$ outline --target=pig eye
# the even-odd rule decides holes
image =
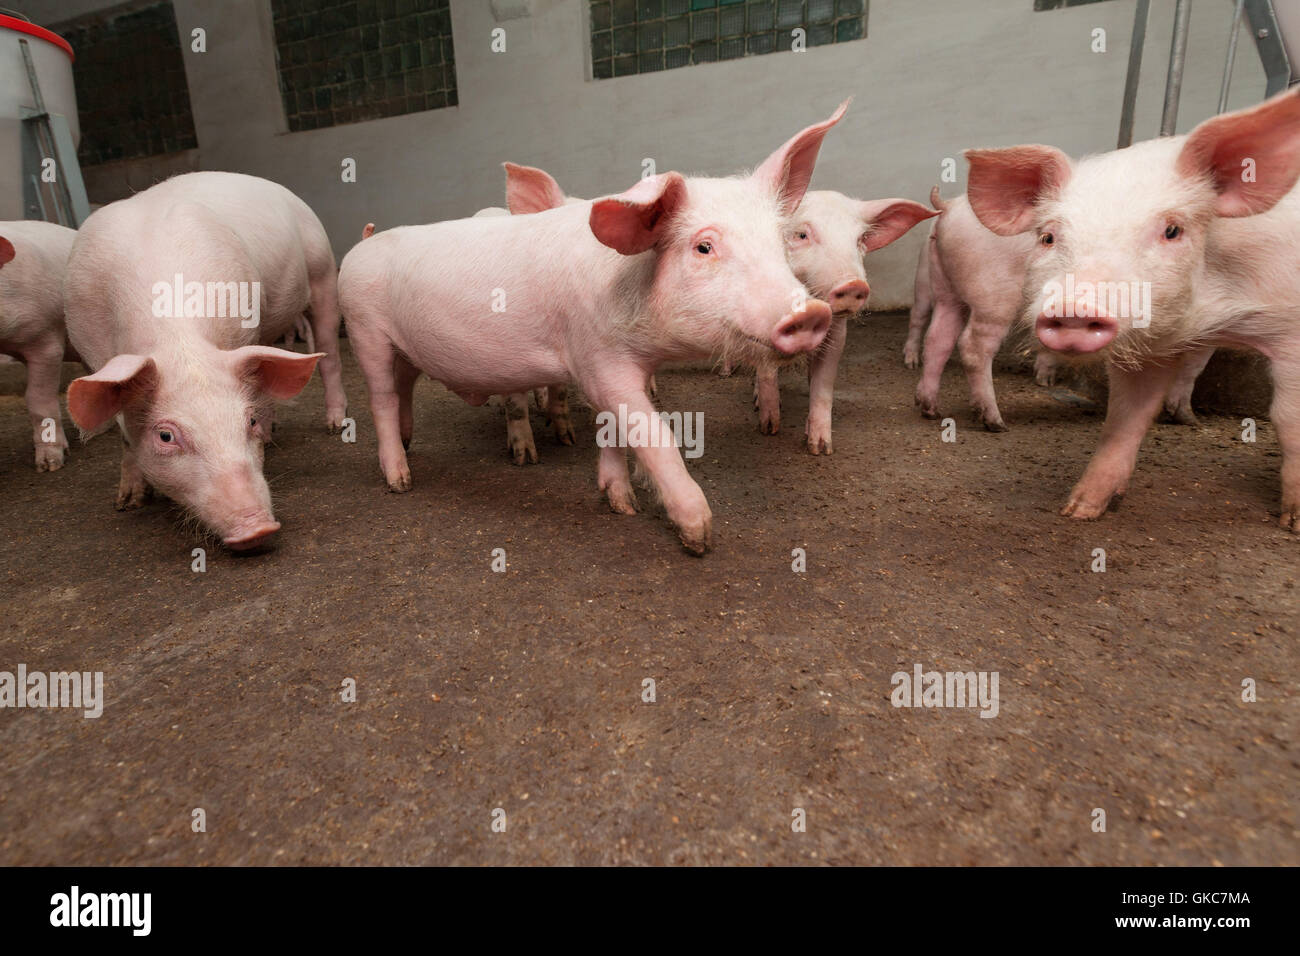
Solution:
[[[255,417],[251,417],[249,421],[249,427],[256,427],[257,423],[257,419]]]
[[[1181,226],[1171,223],[1166,226],[1164,233],[1165,240],[1174,241],[1180,237],[1183,231]]]
[[[1054,235],[1050,232],[1043,232],[1039,238],[1040,244],[1044,246],[1050,246],[1054,244]]]
[[[712,254],[713,250],[713,244],[707,240],[701,240],[695,247],[695,251],[699,254],[705,256]]]

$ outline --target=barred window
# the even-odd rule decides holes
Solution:
[[[77,155],[82,166],[95,166],[106,162],[167,154],[198,147],[173,3],[163,2],[122,12],[95,15],[54,27],[71,44],[75,54],[73,69],[82,136]]]
[[[290,131],[297,132],[452,106],[458,104],[449,0],[271,0],[282,99]]]
[[[589,0],[593,78],[601,79],[791,50],[795,42],[794,30],[802,30],[803,42],[809,47],[861,39],[867,35],[867,0]]]

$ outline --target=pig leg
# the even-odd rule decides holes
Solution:
[[[399,429],[403,449],[409,449],[413,434],[413,397],[414,387],[421,373],[417,368],[401,355],[394,355],[394,364],[395,386],[399,402]]]
[[[546,413],[552,423],[557,440],[563,445],[573,445],[576,441],[576,435],[572,425],[567,402],[567,383],[561,383],[548,386],[545,390]]]
[[[806,426],[806,439],[809,452],[814,455],[832,453],[832,406],[834,383],[838,365],[845,345],[847,329],[847,319],[835,318],[822,345],[809,360],[809,411]]]
[[[635,493],[630,478],[625,448],[614,445],[601,447],[598,471],[598,488],[606,492],[611,511],[622,514],[636,514],[639,509]]]
[[[1008,330],[1008,325],[973,311],[958,341],[959,355],[968,380],[973,408],[987,430],[994,432],[1007,431],[997,404],[992,373],[993,361]]]
[[[926,329],[926,324],[933,306],[928,270],[919,265],[914,287],[914,300],[909,317],[909,329],[903,352],[905,368],[914,369],[920,365],[922,339]]]
[[[644,388],[644,377],[635,371],[613,377],[606,376],[593,387],[583,387],[593,405],[603,411],[611,411],[625,404],[629,422],[637,415],[648,425],[649,444],[633,448],[638,463],[651,478],[662,500],[669,519],[676,527],[683,546],[692,554],[703,555],[711,546],[712,515],[703,492],[688,473],[671,428],[660,417]],[[602,466],[606,459],[602,453]]]
[[[409,491],[412,486],[411,474],[402,440],[400,420],[401,401],[396,380],[397,363],[400,358],[383,329],[385,322],[384,316],[368,316],[349,325],[350,341],[367,383],[370,405],[377,436],[380,464],[389,490],[400,493]]]
[[[51,337],[35,345],[22,354],[28,370],[25,399],[32,423],[36,471],[41,472],[58,470],[64,464],[64,452],[69,446],[62,426],[58,391],[64,346],[58,337]],[[47,434],[46,422],[52,422],[52,434]]]
[[[1272,367],[1274,390],[1270,416],[1277,431],[1283,457],[1281,474],[1282,488],[1280,526],[1300,534],[1300,355],[1293,356],[1274,356]]]
[[[1183,358],[1176,377],[1164,404],[1165,413],[1174,423],[1197,426],[1198,422],[1191,405],[1191,400],[1196,381],[1208,363],[1214,352],[1213,348],[1207,347],[1186,354]]]
[[[1056,384],[1059,364],[1054,355],[1049,351],[1044,350],[1037,353],[1034,366],[1035,380],[1038,385],[1045,387],[1050,387]]]
[[[754,384],[754,403],[760,417],[760,433],[774,435],[778,433],[780,424],[780,402],[778,378],[778,370],[775,366],[761,365],[756,369]]]
[[[527,463],[537,463],[538,459],[528,415],[527,393],[513,393],[505,396],[505,407],[507,423],[507,445],[515,465],[521,466]]]
[[[123,434],[123,456],[121,464],[120,481],[115,506],[118,511],[131,510],[143,506],[151,497],[152,491],[136,461],[134,451]]]
[[[960,303],[950,298],[944,298],[935,302],[931,321],[925,337],[923,356],[922,375],[916,390],[915,403],[920,406],[924,417],[932,419],[939,417],[938,396],[943,370],[962,330],[963,310]]]
[[[314,340],[324,354],[318,365],[325,389],[327,428],[331,434],[342,428],[347,406],[341,371],[341,356],[338,336],[340,317],[337,295],[337,278],[331,261],[328,273],[317,276],[310,281],[310,324]]]
[[[1121,370],[1113,366],[1108,367],[1109,393],[1107,413],[1100,442],[1080,480],[1074,488],[1060,514],[1079,519],[1095,519],[1103,514],[1113,498],[1126,492],[1142,440],[1159,411],[1177,369],[1177,364],[1147,365],[1138,371]]]

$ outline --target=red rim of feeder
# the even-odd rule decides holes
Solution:
[[[9,29],[32,36],[50,43],[62,49],[71,59],[75,60],[75,55],[72,48],[68,42],[56,34],[44,28],[30,22],[6,15],[0,13],[0,28]]]

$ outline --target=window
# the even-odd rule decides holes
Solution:
[[[457,105],[457,95],[449,0],[272,0],[271,5],[278,59],[281,93],[290,131],[302,131]]]
[[[808,47],[860,39],[866,36],[867,0],[589,0],[593,78],[598,79],[670,69],[701,63],[790,50],[794,41],[792,33],[797,27],[805,31],[804,41]]]
[[[198,147],[174,10],[171,2],[163,2],[117,14],[99,15],[57,26],[53,29],[69,41],[75,53],[74,78],[82,136],[78,152],[80,165],[93,166],[112,161],[167,154]]]

